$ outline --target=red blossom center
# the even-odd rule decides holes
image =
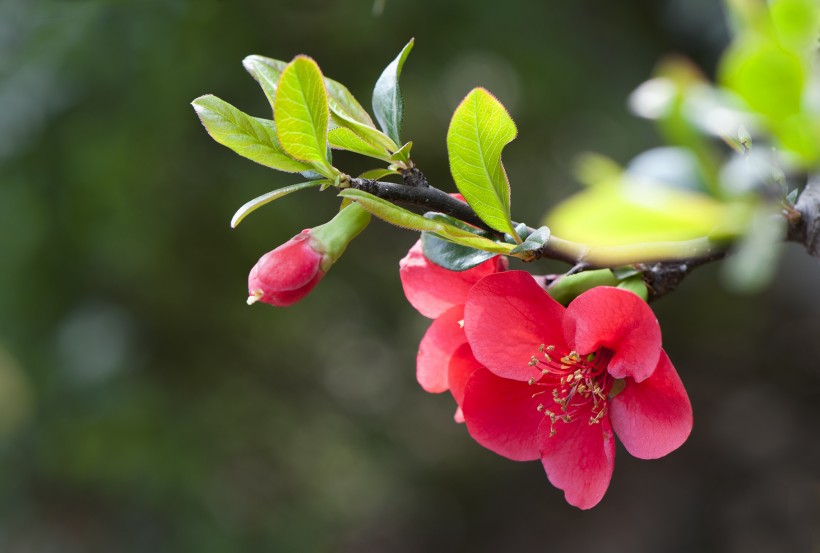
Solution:
[[[607,365],[613,354],[604,348],[585,356],[579,355],[576,351],[564,352],[551,345],[541,344],[536,355],[529,360],[528,365],[540,369],[542,375],[538,378],[531,378],[527,384],[540,389],[532,395],[533,399],[540,396],[545,399],[536,407],[538,411],[550,418],[550,437],[556,435],[556,422],[570,423],[586,418],[589,425],[598,424],[606,416],[608,396],[613,386],[614,380],[607,370]]]

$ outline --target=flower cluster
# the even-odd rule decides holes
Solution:
[[[579,295],[566,307],[553,300],[533,276],[523,271],[505,271],[505,261],[495,258],[462,273],[448,271],[425,260],[418,242],[401,262],[401,278],[408,301],[423,315],[435,319],[420,344],[416,374],[423,389],[432,392],[450,391],[459,406],[455,420],[465,422],[468,432],[479,444],[507,458],[520,461],[540,459],[550,482],[565,493],[567,502],[582,509],[594,507],[606,492],[613,472],[616,434],[630,455],[650,460],[671,453],[687,439],[692,427],[692,409],[681,380],[661,346],[661,332],[651,308],[633,292],[611,287],[595,287]]]

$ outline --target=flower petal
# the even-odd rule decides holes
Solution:
[[[691,404],[680,378],[666,354],[662,352],[658,366],[649,378],[639,383],[627,379],[625,389],[610,400],[610,416],[614,430],[629,453],[638,458],[645,459],[654,459],[664,456],[678,448],[688,437],[694,424]]]
[[[496,453],[513,460],[522,461],[534,460],[540,457],[538,443],[538,429],[545,419],[544,415],[538,411],[539,397],[533,397],[534,387],[523,382],[498,377],[485,368],[478,368],[472,374],[467,382],[461,407],[468,431],[478,443]]]
[[[505,269],[506,262],[503,257],[496,256],[471,269],[459,272],[447,270],[432,263],[423,255],[421,242],[419,239],[400,262],[400,276],[404,292],[409,302],[423,315],[429,318],[436,318],[454,305],[463,305],[468,292],[476,282],[485,276]]]
[[[467,381],[474,371],[483,367],[475,358],[472,353],[470,346],[466,342],[459,346],[450,359],[448,374],[448,382],[450,391],[459,406],[462,404]]]
[[[564,491],[567,502],[581,509],[588,509],[598,504],[608,488],[614,468],[615,445],[611,426],[607,417],[604,417],[599,424],[590,425],[586,419],[580,419],[566,423],[559,421],[555,423],[556,434],[550,438],[548,428],[541,432],[542,463],[549,480],[554,486]]]
[[[528,364],[533,355],[538,355],[539,344],[555,345],[565,350],[561,321],[566,309],[548,295],[526,271],[508,271],[487,276],[474,286],[468,295],[465,307],[465,331],[474,355],[482,365],[498,376],[524,381],[542,376],[540,371]]]
[[[458,406],[453,419],[458,423],[464,423],[464,418],[461,407],[467,382],[474,371],[482,367],[472,354],[469,344],[465,343],[458,348],[450,359],[448,380],[450,391]]]
[[[609,287],[597,287],[584,292],[569,304],[564,321],[564,332],[570,346],[582,354],[592,353],[600,348],[606,348],[615,352],[608,366],[608,373],[617,378],[631,377],[639,383],[651,375],[657,365],[661,350],[661,334],[658,322],[650,307],[640,298],[630,291]]]
[[[466,337],[461,324],[464,314],[463,306],[459,305],[450,309],[433,321],[420,343],[417,358],[417,380],[424,390],[433,393],[439,393],[445,391],[449,388],[448,375],[451,357],[461,345],[466,344]]]

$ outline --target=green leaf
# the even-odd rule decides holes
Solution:
[[[250,55],[243,60],[243,66],[261,86],[273,109],[276,90],[279,80],[287,64],[283,61],[256,55]],[[344,85],[332,79],[325,77],[324,82],[328,96],[336,102],[339,110],[343,111],[347,116],[362,124],[375,128],[374,123],[367,112]]]
[[[350,118],[364,125],[375,129],[375,126],[370,116],[367,112],[344,85],[329,78],[325,78],[325,84],[329,96],[334,102],[338,110],[342,111]]]
[[[627,265],[610,269],[617,280],[622,281],[628,279],[637,275],[641,275],[642,271],[631,265]]]
[[[542,226],[527,236],[525,240],[520,244],[514,247],[510,252],[511,255],[515,255],[530,252],[534,252],[540,249],[549,241],[550,235],[550,230],[547,226]]]
[[[328,136],[329,143],[333,148],[345,150],[386,161],[390,161],[390,154],[385,150],[374,145],[361,137],[351,130],[345,127],[338,127],[329,131]]]
[[[334,99],[330,97],[329,104],[333,121],[336,125],[350,129],[364,139],[373,144],[383,148],[392,153],[399,150],[399,146],[385,134],[371,126],[361,123],[349,115],[344,108]]]
[[[289,157],[279,142],[273,121],[251,117],[228,103],[213,95],[205,95],[193,101],[192,105],[207,131],[215,141],[231,149],[242,156],[270,168],[287,172],[300,172],[310,169],[309,165]]]
[[[544,221],[556,236],[595,247],[618,246],[643,243],[687,240],[710,235],[718,229],[729,237],[735,235],[745,224],[746,211],[739,205],[721,202],[705,194],[671,187],[658,182],[634,180],[628,174],[584,190],[556,205]]]
[[[424,256],[433,263],[439,266],[452,271],[464,271],[474,267],[494,256],[496,254],[453,243],[428,232],[423,232],[421,237]]]
[[[298,56],[283,70],[276,92],[274,107],[274,119],[281,145],[292,157],[313,164],[315,169],[325,176],[334,177],[336,172],[327,160],[328,99],[319,67],[313,60],[305,56]]]
[[[251,55],[246,57],[243,61],[243,65],[246,70],[259,84],[263,90],[273,110],[277,86],[282,73],[287,66],[287,62],[255,55]]]
[[[385,69],[377,81],[374,88],[372,102],[374,114],[382,130],[397,144],[401,143],[400,137],[403,115],[403,100],[399,86],[399,78],[404,64],[414,44],[414,39],[411,39],[404,47],[399,54]]]
[[[349,188],[341,191],[340,196],[353,199],[374,215],[396,226],[418,231],[425,231],[435,233],[442,238],[470,247],[501,254],[506,254],[512,249],[512,245],[495,242],[453,225],[425,217],[399,207],[386,200],[362,191]]]
[[[750,107],[776,121],[781,121],[792,115],[799,113],[801,109],[803,90],[807,77],[801,58],[793,53],[782,48],[773,41],[750,37],[736,42],[722,58],[720,69],[721,80],[729,88],[734,90],[748,103]]]
[[[517,133],[516,126],[503,106],[488,92],[481,88],[476,88],[468,94],[455,111],[447,135],[447,142],[451,172],[458,188],[477,215],[493,229],[513,235],[515,234],[510,217],[510,187],[501,159],[501,152],[504,146],[514,139]]]
[[[408,162],[410,159],[410,152],[413,145],[413,141],[410,141],[405,144],[398,150],[394,152],[390,158],[391,161]]]
[[[816,47],[816,43],[820,34],[820,7],[816,0],[775,0],[770,3],[770,11],[773,24],[781,43],[792,51],[799,54],[808,54]]]
[[[737,292],[750,293],[758,292],[767,285],[773,277],[777,266],[777,260],[786,231],[784,218],[773,208],[766,206],[760,206],[754,214],[749,224],[747,232],[734,248],[733,255],[729,256],[723,264],[724,276],[728,286]]]
[[[492,234],[469,224],[454,217],[438,212],[426,212],[423,216],[429,219],[437,221],[453,226],[457,227],[466,232],[487,238],[492,238]]]
[[[376,169],[372,169],[364,172],[359,175],[359,178],[363,178],[371,180],[379,180],[387,176],[392,175],[400,175],[397,171],[381,168]]]
[[[313,180],[291,185],[269,192],[251,200],[238,209],[231,220],[231,228],[236,228],[241,221],[248,215],[264,205],[291,193],[305,189],[320,186],[329,182],[325,179],[321,180]]]

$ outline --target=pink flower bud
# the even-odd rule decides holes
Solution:
[[[248,281],[249,293],[248,303],[252,304],[258,301],[282,307],[291,305],[301,300],[315,287],[325,274],[322,266],[326,257],[325,253],[318,250],[319,244],[311,235],[312,229],[306,229],[282,245],[262,256],[250,272]]]

